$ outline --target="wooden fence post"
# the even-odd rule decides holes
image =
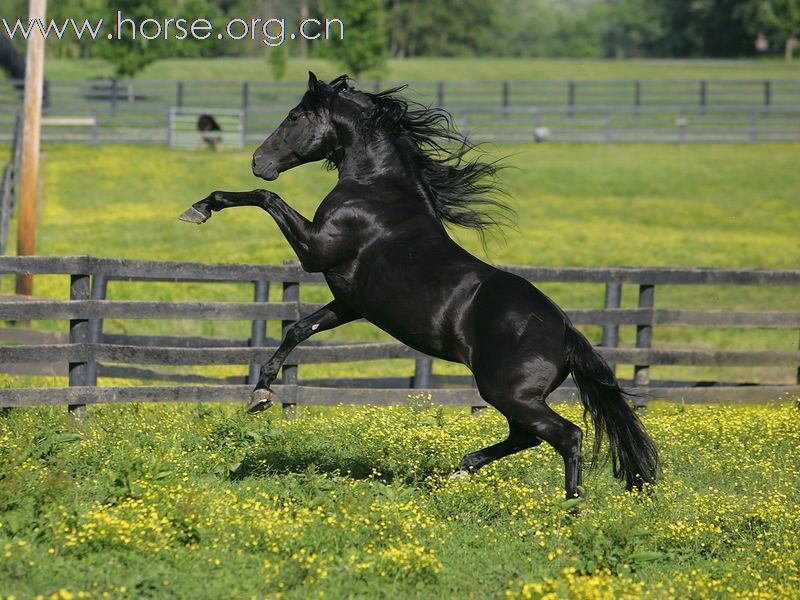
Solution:
[[[502,105],[504,116],[508,116],[510,103],[510,84],[507,80],[502,83]]]
[[[706,113],[707,99],[707,82],[704,80],[700,82],[699,95],[699,103],[701,111],[701,115]]]
[[[636,348],[650,348],[652,344],[653,322],[652,312],[648,324],[641,324],[637,325],[636,334]],[[639,291],[638,307],[641,309],[652,309],[654,305],[654,294],[655,286],[650,284],[640,284]],[[647,387],[650,383],[650,365],[636,365],[634,368],[634,378],[633,383],[634,387]],[[647,399],[642,397],[635,397],[633,403],[635,408],[645,408],[647,405]]]
[[[764,84],[763,95],[764,93],[764,107],[770,107],[772,102],[771,83],[770,81],[765,81]]]
[[[800,365],[798,365],[797,368],[796,379],[796,383],[799,384],[800,384]],[[799,335],[798,344],[798,350],[800,350],[800,337]]]
[[[179,80],[176,84],[176,107],[183,107],[184,101],[184,82]]]
[[[568,81],[568,101],[569,115],[575,117],[576,92],[576,83],[573,81]]]
[[[621,296],[622,284],[618,283],[610,282],[606,284],[604,306],[607,309],[618,309],[621,305]],[[619,340],[619,326],[614,324],[604,324],[602,331],[602,335],[601,346],[616,348]],[[616,372],[616,364],[609,364],[613,371]]]
[[[249,82],[243,82],[242,86],[241,95],[242,95],[241,102],[241,108],[244,113],[246,113],[249,107]]]
[[[413,387],[417,389],[426,389],[431,387],[432,363],[432,358],[419,358],[415,360],[415,371],[413,379]]]
[[[284,388],[284,393],[289,395],[289,402],[282,402],[283,416],[287,418],[296,418],[296,402],[291,402],[297,397],[298,367],[296,363],[285,363],[282,368],[282,381]],[[296,319],[292,320],[282,321],[282,335],[285,337],[291,327],[300,317],[300,305],[299,282],[283,282],[283,294],[282,298],[283,302],[295,302],[297,305]],[[285,261],[285,265],[296,265],[296,261]]]
[[[115,78],[111,79],[110,96],[111,110],[113,115],[116,115],[117,111],[118,103],[118,80]]]
[[[250,347],[264,347],[266,339],[266,320],[253,320],[252,325],[250,343]],[[259,303],[264,303],[268,302],[269,288],[269,282],[263,281],[256,281],[254,284],[254,302]],[[248,381],[249,385],[254,386],[257,384],[261,368],[258,363],[250,364],[250,368]]]
[[[107,295],[107,288],[108,278],[104,275],[95,275],[92,280],[91,295],[91,300],[105,300]],[[92,343],[100,343],[102,336],[103,319],[92,319],[88,321],[88,341]],[[92,359],[86,363],[86,372],[85,385],[93,386],[97,386],[98,368],[96,360]]]
[[[444,107],[445,91],[445,86],[444,82],[437,82],[437,107]]]
[[[72,274],[70,278],[70,299],[75,301],[88,300],[90,296],[90,276],[86,274]],[[85,319],[70,319],[69,344],[84,344],[88,342],[89,335],[89,321]],[[69,387],[87,385],[87,375],[88,367],[87,362],[69,362]],[[86,409],[84,404],[70,404],[68,408],[69,414],[78,421],[83,421],[86,416]]]
[[[635,115],[638,116],[640,115],[641,103],[641,81],[634,81],[634,99]]]

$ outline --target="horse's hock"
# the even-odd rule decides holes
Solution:
[[[435,374],[431,359],[399,343],[307,341],[291,353],[278,384],[252,398],[251,393],[258,377],[258,365],[269,358],[281,340],[266,337],[268,321],[279,321],[283,329],[320,306],[300,301],[299,286],[324,285],[323,277],[302,271],[297,265],[208,264],[202,263],[81,257],[0,257],[0,274],[63,275],[71,300],[7,297],[0,298],[0,317],[7,322],[66,321],[70,325],[59,332],[8,325],[0,329],[0,372],[15,375],[69,376],[69,387],[0,389],[0,407],[66,404],[79,418],[88,404],[126,402],[255,402],[250,408],[267,408],[274,398],[292,415],[296,405],[331,405],[344,404],[403,405],[410,395],[431,392],[433,402],[443,405],[485,407],[469,376]],[[654,347],[652,334],[657,327],[694,328],[800,330],[800,311],[747,311],[658,309],[655,289],[672,285],[731,285],[800,287],[800,270],[758,270],[638,268],[546,268],[517,266],[505,268],[531,281],[606,285],[602,307],[567,311],[575,325],[602,326],[601,354],[614,366],[627,365],[633,376],[621,382],[656,399],[696,402],[749,402],[778,400],[783,394],[800,394],[800,352],[796,349],[715,350],[693,347]],[[176,302],[108,300],[107,287],[110,281],[237,283],[252,286],[254,302]],[[178,335],[136,335],[104,331],[103,319],[153,319],[237,320],[251,322],[251,335],[248,339]],[[406,376],[301,378],[297,367],[302,365],[380,360],[415,359],[415,373]],[[705,367],[727,373],[746,367],[771,367],[769,373],[784,373],[773,380],[754,382],[745,377],[696,381],[656,378],[662,366]],[[177,370],[178,366],[242,365],[242,375],[226,377]],[[636,308],[620,308],[621,289],[628,284],[638,287],[639,302]],[[103,376],[160,383],[146,386],[97,386]],[[570,381],[549,396],[554,401],[570,400],[576,393]],[[636,333],[630,346],[620,346],[619,327],[634,326]],[[269,288],[278,284],[283,293],[280,301],[269,301]]]

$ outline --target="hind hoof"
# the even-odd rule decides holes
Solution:
[[[469,472],[465,470],[459,469],[452,473],[448,478],[452,480],[457,480],[464,479],[468,478],[470,474]]]
[[[179,215],[178,219],[183,221],[195,224],[201,224],[208,220],[211,216],[210,212],[207,214],[203,212],[192,206],[180,215]]]
[[[274,394],[272,390],[261,388],[253,391],[250,402],[247,408],[247,412],[252,415],[259,413],[271,407],[273,403]]]

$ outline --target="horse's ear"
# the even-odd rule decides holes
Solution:
[[[315,74],[310,70],[308,73],[309,76],[308,81],[308,87],[309,91],[316,92],[318,88],[319,83],[317,78]]]

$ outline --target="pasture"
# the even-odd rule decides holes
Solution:
[[[394,409],[344,408],[303,411],[295,422],[268,415],[255,419],[232,407],[145,405],[94,407],[87,425],[70,425],[62,409],[9,410],[0,421],[0,595],[5,598],[146,597],[200,598],[275,597],[678,598],[788,598],[800,595],[800,508],[796,492],[800,483],[800,413],[794,403],[742,407],[654,405],[644,419],[664,458],[664,481],[645,495],[630,496],[611,478],[609,464],[587,472],[586,498],[578,518],[570,516],[562,500],[562,460],[546,445],[499,462],[462,481],[445,478],[463,453],[505,435],[504,425],[494,413],[475,418],[467,412],[429,408],[424,398]],[[578,407],[561,406],[559,410],[579,420]]]
[[[788,64],[780,59],[690,59],[629,59],[622,61],[594,59],[477,58],[438,58],[429,57],[389,61],[381,73],[365,73],[363,79],[379,78],[394,81],[525,81],[634,79],[693,80],[738,80],[797,79],[800,75],[798,64]],[[273,75],[265,58],[246,58],[161,59],[147,67],[136,77],[141,80],[186,81],[273,81]],[[48,59],[46,76],[56,80],[88,79],[113,76],[113,68],[102,59],[83,59],[79,61],[64,59]],[[323,59],[293,59],[288,62],[285,81],[305,81],[309,69],[325,80],[343,73],[343,68]]]
[[[796,226],[800,219],[797,196],[800,180],[795,164],[797,145],[758,145],[683,146],[557,146],[539,145],[486,147],[497,155],[510,155],[501,179],[518,214],[518,226],[490,239],[485,253],[477,237],[454,230],[454,234],[476,254],[495,263],[558,266],[691,266],[761,268],[795,268],[800,262],[800,247],[796,242]],[[265,183],[252,177],[246,152],[216,153],[174,151],[158,147],[112,146],[97,153],[83,146],[47,146],[44,157],[45,183],[37,250],[41,254],[91,254],[97,256],[274,263],[295,257],[274,223],[258,208],[228,210],[199,227],[177,221],[177,214],[215,189],[252,189]],[[797,290],[716,286],[702,289],[673,286],[658,292],[655,305],[665,308],[711,308],[781,310],[800,304]],[[794,331],[687,330],[657,327],[655,341],[722,349],[796,349],[797,340]],[[196,285],[112,283],[110,299],[192,300],[251,300],[247,287]],[[332,187],[335,175],[314,164],[285,173],[270,187],[310,218],[321,197]],[[204,322],[202,331],[193,322],[120,322],[108,319],[105,331],[125,333],[176,333],[247,337],[248,323]],[[603,285],[546,285],[541,286],[566,308],[588,308],[602,305]],[[302,367],[300,376],[340,376],[356,370],[389,375],[411,373],[410,361]],[[372,326],[355,323],[321,335],[338,339],[389,339]],[[36,294],[66,299],[68,291],[61,278],[37,277]],[[764,381],[766,373],[775,381],[795,382],[790,370],[739,369],[751,381]],[[679,371],[674,367],[659,367],[662,373],[704,378],[707,368]],[[326,290],[308,288],[303,299],[312,302],[327,302]],[[635,307],[636,289],[626,289],[622,305]],[[622,345],[633,343],[633,327],[622,327]],[[461,373],[459,366],[436,363],[437,372]],[[4,278],[4,290],[11,291],[12,278]],[[599,339],[599,330],[587,330],[594,340]],[[64,323],[42,325],[65,328]]]
[[[800,594],[798,407],[794,398],[762,406],[692,406],[653,403],[644,419],[664,458],[664,481],[648,494],[631,497],[612,479],[607,464],[587,473],[581,516],[573,518],[562,501],[562,461],[544,446],[499,462],[463,481],[445,479],[464,453],[505,437],[502,421],[491,412],[474,419],[465,411],[435,408],[429,398],[415,398],[406,407],[307,409],[295,421],[281,420],[277,411],[252,419],[238,406],[91,406],[86,424],[70,423],[63,407],[0,411],[0,597],[60,597],[381,597],[638,598],[794,597]],[[517,228],[490,240],[485,253],[476,237],[454,232],[472,251],[496,263],[572,266],[628,265],[793,268],[800,262],[797,145],[608,146],[552,145],[495,147],[494,153],[511,155],[503,180],[519,216]],[[249,153],[178,152],[159,147],[46,146],[44,150],[44,185],[37,250],[40,254],[87,254],[123,257],[276,263],[294,257],[272,221],[257,209],[229,210],[199,228],[179,222],[176,215],[214,189],[249,189],[266,185],[251,176]],[[800,303],[796,289],[669,288],[656,298],[657,306],[784,309]],[[699,332],[656,328],[657,341],[702,347],[796,349],[796,331]],[[227,285],[112,283],[110,298],[250,300],[251,291]],[[309,217],[335,177],[312,165],[286,173],[270,187]],[[147,323],[109,321],[105,330],[246,335],[246,323]],[[602,299],[602,286],[542,285],[564,307],[598,306]],[[352,324],[327,335],[339,339],[385,339],[384,335],[366,324]],[[335,367],[353,372],[410,372],[410,364],[398,361]],[[35,294],[67,298],[63,279],[37,277]],[[557,410],[579,422],[579,408],[569,405]],[[310,289],[307,301],[324,301],[326,291]],[[31,383],[23,377],[2,379],[8,387]],[[767,370],[754,368],[745,375],[755,381]],[[632,343],[632,329],[622,328],[622,340]],[[770,373],[792,382],[795,372]],[[13,290],[9,277],[3,279],[3,293]],[[622,304],[636,303],[632,289]]]

